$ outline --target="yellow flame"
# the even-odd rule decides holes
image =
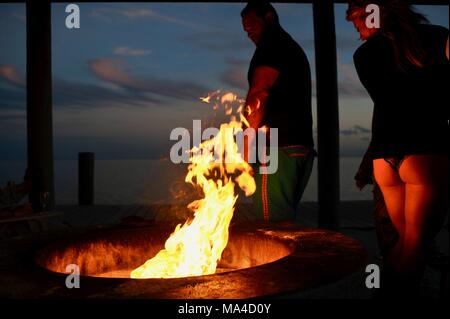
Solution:
[[[247,105],[246,107],[246,111],[247,115],[251,115],[252,114],[252,110],[250,106],[251,105]]]
[[[233,108],[231,106],[227,106],[226,109],[225,115],[226,114],[227,115],[231,115],[233,112]]]
[[[257,111],[260,107],[260,103],[261,104],[259,99],[256,99],[257,103],[256,108]]]
[[[200,100],[206,103],[210,103],[211,96],[208,96],[204,97],[200,97]]]
[[[240,121],[233,115],[230,122],[222,124],[218,134],[213,138],[202,143],[199,147],[195,147],[191,150],[190,163],[185,181],[201,187],[205,197],[189,204],[187,207],[195,211],[193,220],[183,225],[179,224],[165,243],[165,248],[157,253],[155,257],[148,260],[142,265],[131,272],[130,278],[171,278],[211,274],[215,273],[218,262],[228,242],[228,228],[234,212],[234,206],[238,197],[234,191],[235,181],[247,196],[253,194],[256,188],[255,182],[252,176],[251,167],[243,158],[239,152],[235,139],[236,133],[242,129],[242,122],[246,121],[244,115],[240,114]],[[220,102],[224,103],[237,100],[237,96],[231,93],[227,93],[220,98]],[[219,100],[219,96],[214,99]]]
[[[221,98],[221,103],[224,104],[227,102],[233,102],[237,100],[237,95],[231,92],[224,94]]]
[[[212,98],[214,99],[217,99],[218,95],[219,97],[220,91],[221,90],[217,90],[213,92],[207,94],[207,96],[198,98],[203,102],[207,103],[211,103],[210,102]]]

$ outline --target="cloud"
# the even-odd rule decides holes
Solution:
[[[53,105],[56,107],[78,107],[82,106],[91,107],[100,107],[116,105],[139,106],[151,104],[159,104],[163,101],[157,97],[141,96],[137,96],[128,92],[124,92],[119,89],[109,88],[99,85],[85,83],[71,82],[58,78],[53,78]],[[11,84],[15,85],[18,88],[10,89],[0,88],[0,110],[15,109],[26,109],[26,93],[23,77],[17,69],[10,65],[6,66],[0,66],[0,78]],[[120,74],[116,76],[120,77]]]
[[[129,106],[142,107],[148,105],[158,105],[162,103],[159,99],[153,97],[143,96],[137,96],[124,92],[103,87],[99,85],[80,83],[67,81],[57,78],[53,80],[53,104],[54,108],[92,108],[116,106]],[[20,90],[14,89],[0,89],[0,110],[21,109],[26,109],[26,92],[24,88]]]
[[[353,52],[361,43],[359,42],[357,34],[339,34],[339,32],[336,36],[336,44],[338,52],[340,52],[346,50],[350,50]]]
[[[139,8],[130,8],[132,9],[118,10],[118,14],[119,13],[129,18],[138,18],[155,16],[156,14],[156,12],[152,10]]]
[[[360,132],[360,133],[367,134],[371,133],[371,130],[367,128],[357,125],[355,125],[354,128],[356,130]]]
[[[371,133],[371,130],[367,128],[363,127],[359,125],[355,125],[346,129],[341,130],[340,133],[341,135],[346,136],[366,135]]]
[[[123,66],[120,60],[106,58],[102,59],[94,59],[89,61],[88,64],[90,69],[93,74],[104,81],[118,85],[118,86],[135,94],[150,94],[165,98],[187,100],[195,100],[207,92],[211,91],[211,89],[191,81],[179,81],[150,77],[139,77],[131,75]]]
[[[226,60],[226,69],[220,74],[219,78],[223,83],[235,88],[243,90],[247,90],[248,88],[247,75],[247,71],[249,62],[248,61],[231,58]]]
[[[3,133],[0,139],[0,143],[5,143],[7,140],[12,138],[15,139],[24,137],[24,133],[26,130],[26,110],[19,110],[11,109],[9,110],[0,108],[0,131]],[[7,148],[2,145],[2,153],[7,153]]]
[[[105,81],[111,82],[115,84],[123,86],[127,86],[127,83],[131,83],[133,80],[129,75],[127,71],[122,66],[120,60],[110,59],[94,59],[88,61],[88,65],[93,74]]]
[[[192,34],[181,37],[181,41],[192,46],[192,47],[206,49],[215,52],[215,53],[243,51],[250,51],[254,49],[252,44],[248,38],[247,40],[244,32],[237,34],[233,32],[229,32],[221,30],[207,30],[209,31],[192,33]]]
[[[101,8],[96,8],[91,11],[90,14],[92,17],[101,19],[111,21],[118,15],[132,20],[151,17],[155,15],[154,11],[147,9],[123,9]]]
[[[26,14],[22,13],[13,13],[12,16],[13,18],[17,19],[22,22],[26,22]]]
[[[18,113],[0,113],[0,122],[6,121],[4,122],[17,121],[21,121],[25,120],[26,116],[26,114],[25,112],[22,112]]]
[[[81,107],[92,108],[116,106],[129,106],[142,107],[149,104],[157,105],[161,103],[161,100],[154,97],[142,96],[138,96],[117,90],[100,86],[98,85],[66,81],[62,79],[55,79],[53,86],[53,103],[55,107],[77,108]]]
[[[151,105],[163,105],[169,103],[171,99],[178,99],[188,101],[195,101],[211,89],[194,83],[190,81],[178,81],[145,77],[134,77],[121,65],[120,61],[112,59],[97,59],[88,61],[89,68],[93,74],[110,85],[73,82],[58,78],[53,78],[53,107],[79,108],[84,107],[133,106],[141,107]],[[7,89],[0,87],[0,109],[26,109],[26,94],[23,77],[13,66],[9,65],[0,68],[0,78],[11,84],[15,84],[16,88]]]
[[[140,49],[135,49],[128,47],[116,47],[113,52],[117,55],[130,56],[143,56],[148,55],[152,52],[150,50]]]
[[[15,109],[25,109],[26,107],[26,96],[25,91],[23,88],[18,90],[16,89],[8,89],[0,88],[0,110]]]
[[[144,8],[132,8],[120,9],[102,8],[98,8],[91,11],[91,17],[98,18],[104,20],[111,21],[117,16],[125,18],[129,20],[148,19],[154,19],[178,25],[184,27],[197,30],[208,30],[207,27],[193,22],[187,21],[162,14],[156,10]]]
[[[339,94],[342,96],[353,97],[369,97],[365,89],[361,83],[358,77],[355,69],[353,65],[345,64],[339,64],[338,67],[339,80],[338,83]]]
[[[0,64],[0,78],[1,78],[8,83],[21,88],[26,86],[26,82],[24,78],[13,65],[7,64]]]

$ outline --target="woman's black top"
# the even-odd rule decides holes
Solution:
[[[396,62],[392,42],[387,38],[381,35],[376,35],[370,38],[358,48],[354,55],[354,63],[360,79],[374,103],[374,109],[372,121],[372,133],[371,150],[372,158],[401,157],[406,155],[421,154],[448,154],[449,148],[449,104],[448,93],[450,89],[449,80],[449,63],[445,54],[446,43],[449,33],[447,28],[433,25],[420,25],[418,32],[428,59],[431,63],[422,68],[411,66],[405,71],[401,70]]]

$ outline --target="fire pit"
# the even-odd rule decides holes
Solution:
[[[95,277],[124,278],[130,278],[130,272],[147,260],[155,256],[158,251],[164,248],[164,243],[174,228],[166,224],[155,227],[135,230],[121,230],[92,236],[74,241],[68,241],[51,245],[45,248],[38,254],[37,259],[38,264],[54,272],[65,273],[67,264],[75,264],[79,266],[81,275]],[[223,272],[253,267],[273,262],[294,252],[295,248],[294,242],[283,241],[278,238],[252,232],[236,231],[232,236],[219,264],[219,272]]]
[[[47,291],[46,296],[71,297],[128,298],[245,298],[293,293],[333,283],[362,269],[366,262],[366,251],[359,242],[342,234],[318,229],[306,228],[297,225],[284,223],[248,223],[231,226],[228,244],[222,255],[216,274],[210,275],[168,279],[129,279],[130,271],[155,254],[163,247],[165,240],[173,230],[173,225],[161,224],[144,228],[120,229],[105,231],[53,243],[38,250],[35,260],[40,267],[40,282],[45,281],[47,287],[52,283],[58,285],[58,289],[54,288]],[[77,264],[80,268],[82,289],[67,289],[64,285],[65,271],[67,264]]]

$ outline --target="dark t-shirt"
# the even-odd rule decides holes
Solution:
[[[354,55],[354,61],[360,80],[367,90],[374,103],[374,109],[372,123],[372,139],[370,149],[373,158],[378,158],[419,154],[447,154],[449,142],[449,102],[448,98],[449,82],[449,63],[445,56],[445,47],[449,31],[446,28],[432,25],[420,25],[418,34],[422,41],[427,58],[433,62],[422,68],[410,66],[406,72],[400,70],[395,59],[394,49],[389,39],[380,35],[375,35],[358,48]]]
[[[266,30],[254,54],[250,64],[248,75],[248,80],[251,85],[254,72],[257,67],[264,66],[270,67],[279,71],[279,75],[274,85],[270,90],[266,105],[265,114],[261,126],[265,125],[271,128],[278,128],[278,146],[302,145],[313,148],[311,102],[311,76],[310,67],[306,55],[300,46],[280,27],[275,27],[270,29]]]

